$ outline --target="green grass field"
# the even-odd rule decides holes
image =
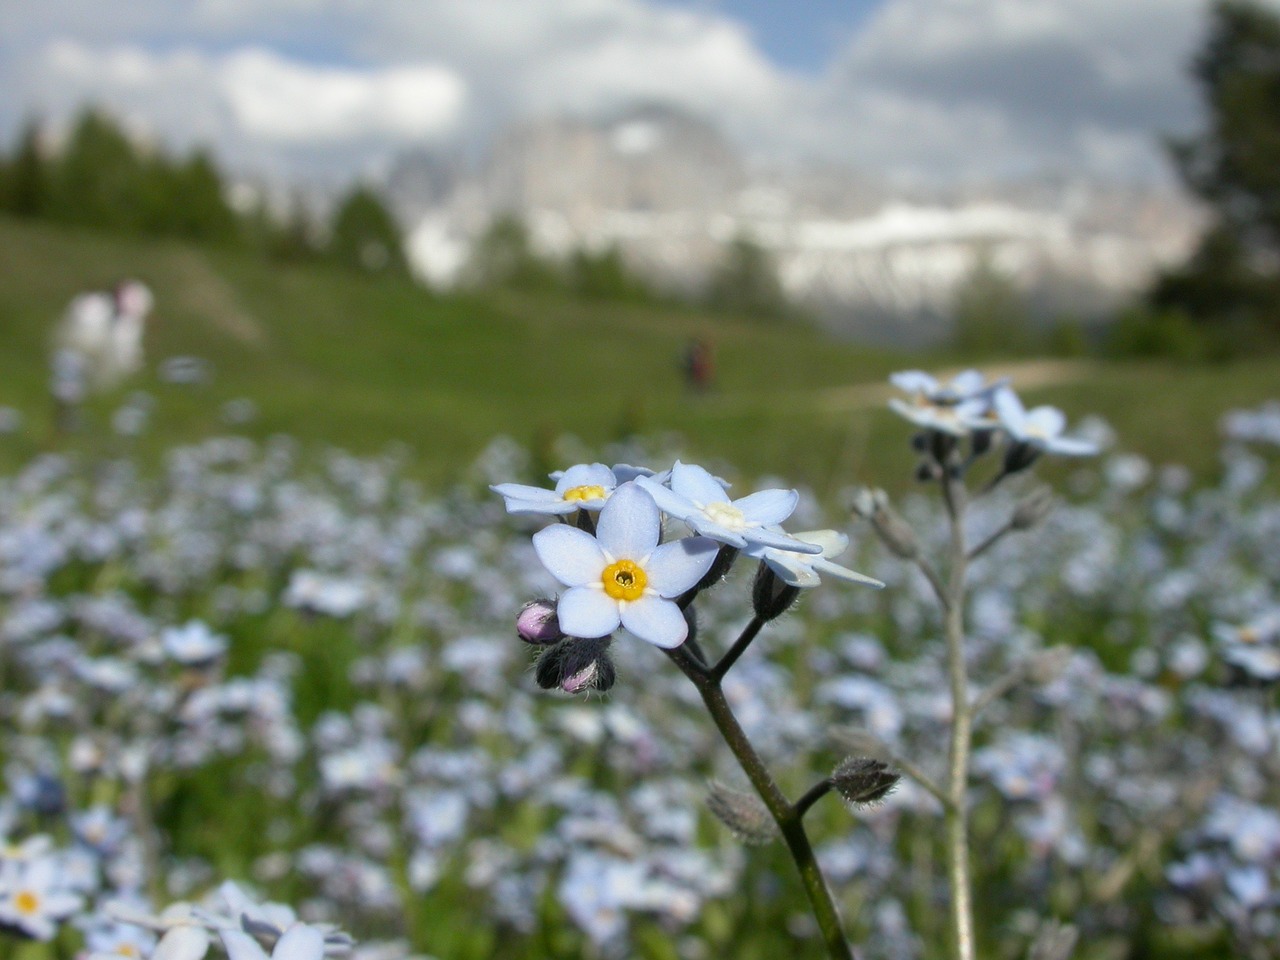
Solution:
[[[151,371],[128,386],[152,391],[157,401],[151,429],[139,442],[146,458],[172,445],[224,431],[218,412],[226,400],[248,396],[261,413],[243,432],[255,437],[283,433],[368,454],[396,441],[407,445],[417,475],[442,483],[470,462],[492,437],[502,433],[541,451],[558,435],[573,434],[591,447],[631,434],[678,434],[687,453],[746,475],[774,473],[825,491],[855,481],[898,487],[911,462],[899,427],[883,407],[886,374],[907,365],[939,370],[957,365],[952,356],[896,354],[835,341],[804,327],[755,323],[678,308],[585,303],[551,295],[438,296],[402,281],[368,279],[322,267],[273,265],[240,253],[0,220],[0,403],[19,408],[27,418],[20,434],[0,440],[0,466],[9,468],[56,444],[47,395],[47,342],[52,325],[74,293],[136,275],[154,287],[158,320],[147,334],[148,366],[170,355],[199,355],[215,366],[213,383],[195,388],[161,383]],[[1127,447],[1161,462],[1184,461],[1203,474],[1213,470],[1217,419],[1229,406],[1255,404],[1275,394],[1280,361],[1265,359],[1212,368],[1078,362],[1017,368],[1040,386],[1023,390],[1027,402],[1054,402],[1074,420],[1093,411],[1113,422]],[[713,394],[691,397],[682,386],[679,360],[685,344],[695,334],[715,344],[718,384]],[[91,426],[104,424],[120,396],[98,398],[88,411]],[[70,442],[99,449],[120,442],[90,428]]]

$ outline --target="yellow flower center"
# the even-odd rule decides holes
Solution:
[[[641,597],[647,583],[647,577],[643,569],[631,560],[624,559],[607,566],[602,573],[603,587],[607,595],[616,600],[633,601]]]
[[[605,498],[606,494],[605,488],[600,485],[584,485],[571,488],[564,493],[563,499],[568,502],[578,502]]]
[[[14,898],[14,904],[19,913],[31,915],[38,912],[40,903],[38,896],[30,891],[23,890],[17,893]]]

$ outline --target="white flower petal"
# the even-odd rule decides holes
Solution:
[[[793,534],[794,538],[801,541],[818,545],[821,549],[821,556],[827,558],[839,555],[847,549],[849,542],[848,536],[832,529],[818,529],[820,530],[804,531]]]
[[[209,932],[202,927],[184,924],[168,930],[160,939],[152,954],[151,960],[201,960],[207,954],[210,944]]]
[[[1093,456],[1099,453],[1099,449],[1096,444],[1080,439],[1065,437],[1055,437],[1046,444],[1046,452],[1066,456]]]
[[[559,581],[570,588],[598,581],[607,562],[603,552],[595,538],[581,530],[562,523],[545,528],[534,535],[532,541],[536,554],[549,572]]]
[[[661,513],[652,496],[634,482],[619,487],[604,506],[597,523],[597,538],[600,546],[613,560],[625,559],[641,560],[650,554],[659,541],[661,533]]]
[[[680,608],[673,601],[647,596],[623,605],[621,613],[621,624],[630,632],[639,638],[665,649],[669,649],[679,646],[687,637],[688,625]]]
[[[728,503],[729,499],[724,487],[718,480],[702,467],[691,464],[686,464],[676,461],[671,470],[671,490],[700,506],[716,503]]]
[[[1040,406],[1028,412],[1022,427],[1024,434],[1047,440],[1059,436],[1066,427],[1066,419],[1064,414],[1057,408],[1050,406]]]
[[[700,512],[690,516],[686,521],[697,533],[723,543],[743,549],[749,545],[747,538],[739,531],[731,529],[707,519]]]
[[[737,500],[733,501],[733,505],[742,512],[744,523],[755,526],[779,524],[793,513],[799,501],[798,493],[794,490],[771,489],[756,492]]]
[[[620,622],[619,605],[602,590],[591,587],[574,587],[561,595],[557,607],[557,615],[561,630],[568,636],[590,638],[605,636],[617,629]]]
[[[719,544],[707,537],[687,537],[658,546],[653,552],[644,568],[648,581],[647,586],[665,599],[678,596],[697,584],[709,570],[719,550]]]
[[[267,955],[261,946],[249,935],[237,930],[222,930],[220,935],[229,960],[267,960]],[[168,934],[161,942],[168,939]]]
[[[983,390],[985,383],[985,379],[982,373],[975,369],[968,369],[956,375],[948,386],[950,391],[959,397],[968,397]]]
[[[272,952],[271,960],[323,960],[325,949],[325,937],[320,931],[306,924],[295,924],[287,929],[276,944]]]
[[[1021,431],[1027,415],[1022,403],[1012,389],[1006,387],[996,391],[992,401],[993,406],[1002,425],[1016,435]]]

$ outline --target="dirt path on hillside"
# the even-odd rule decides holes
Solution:
[[[980,368],[989,380],[1009,376],[1017,389],[1032,389],[1083,380],[1095,369],[1095,364],[1090,360],[1039,359],[1018,362],[984,365]],[[816,404],[822,413],[845,413],[882,405],[890,398],[900,393],[889,382],[853,385],[817,391]],[[954,368],[940,371],[935,374],[940,381],[949,380],[964,368]]]
[[[194,251],[187,250],[177,254],[173,261],[182,282],[181,296],[184,308],[208,318],[215,327],[246,346],[261,348],[267,339],[262,324],[243,308],[233,287],[214,270],[203,256]]]

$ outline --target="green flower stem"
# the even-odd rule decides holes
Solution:
[[[735,717],[724,695],[717,669],[709,671],[696,661],[681,646],[665,652],[697,688],[719,731],[777,824],[800,875],[814,915],[832,960],[853,960],[853,954],[843,932],[840,919],[802,822],[803,811],[789,802],[775,782]]]
[[[756,615],[744,629],[733,645],[714,666],[711,671],[712,677],[716,682],[720,682],[755,638],[767,621]]]

